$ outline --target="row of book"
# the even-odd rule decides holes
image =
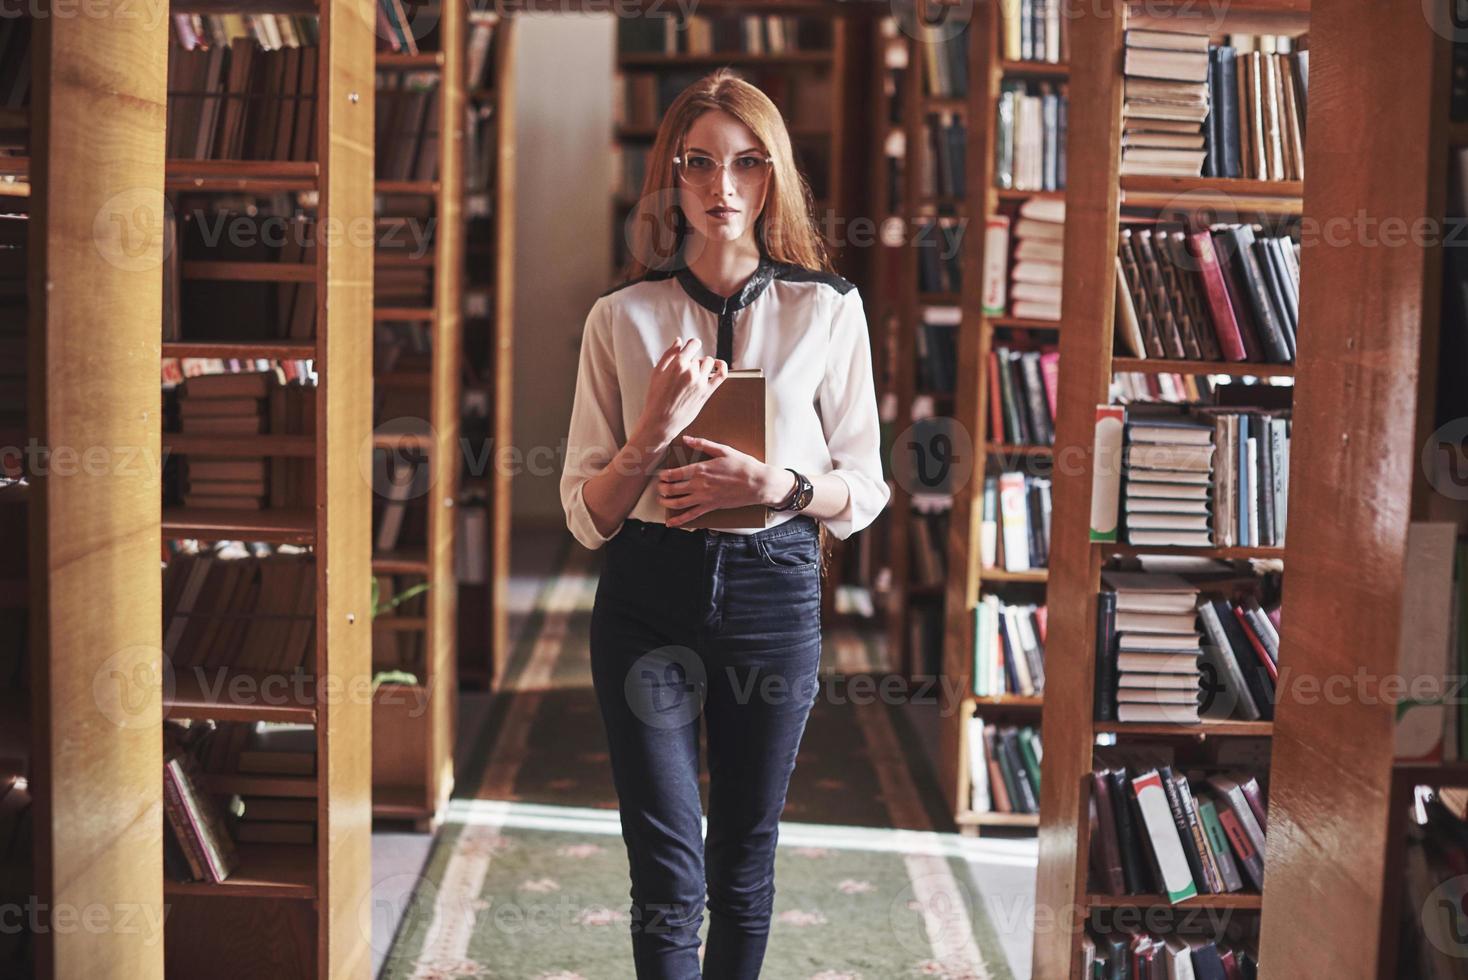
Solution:
[[[1299,322],[1300,246],[1288,234],[1267,232],[1256,226],[1232,224],[1190,231],[1162,227],[1125,227],[1120,230],[1116,268],[1117,326],[1120,345],[1132,357],[1294,363]]]
[[[163,651],[178,678],[193,674],[205,692],[215,684],[224,684],[228,695],[266,699],[284,696],[263,683],[257,691],[241,693],[232,690],[225,674],[249,673],[256,676],[288,677],[298,671],[310,672],[316,643],[315,615],[317,568],[310,554],[288,553],[283,549],[267,557],[222,549],[174,555],[165,566],[163,576]]]
[[[1145,546],[1282,547],[1285,541],[1289,476],[1290,419],[1266,413],[1199,409],[1184,417],[1129,414],[1124,429],[1122,516],[1127,543]]]
[[[1113,372],[1110,388],[1110,402],[1117,405],[1165,403],[1170,404],[1197,404],[1210,401],[1214,396],[1215,384],[1209,376],[1166,372]]]
[[[315,385],[318,379],[313,359],[276,360],[257,358],[180,358],[166,357],[161,359],[161,385],[167,391],[184,383],[187,379],[209,375],[266,372],[273,374],[277,383],[284,385],[298,383]]]
[[[772,14],[712,15],[695,14],[684,18],[649,16],[622,17],[618,21],[617,45],[619,54],[678,54],[701,55],[724,53],[759,55],[778,55],[793,52],[830,51],[832,40],[830,19]]]
[[[964,232],[963,222],[957,218],[941,217],[920,223],[913,243],[917,266],[918,290],[924,293],[960,292],[962,279],[962,239]]]
[[[929,306],[922,309],[922,318],[914,337],[916,379],[918,390],[925,393],[951,394],[955,389],[957,377],[957,333],[962,321],[961,308],[945,306]]]
[[[1003,84],[996,105],[995,152],[995,180],[999,188],[1032,191],[1060,191],[1065,187],[1068,116],[1067,86],[1041,82],[1007,81]]]
[[[911,516],[908,528],[909,553],[911,570],[910,582],[924,586],[941,586],[946,582],[947,548],[947,535],[952,509],[952,497],[946,494],[918,492],[911,495]]]
[[[1230,36],[1228,44],[1212,45],[1208,35],[1166,30],[1127,30],[1125,38],[1122,175],[1208,176],[1282,181],[1303,179],[1308,52],[1294,53],[1291,37],[1270,35]]]
[[[375,166],[377,180],[428,181],[436,179],[438,175],[440,115],[440,90],[438,72],[379,71],[376,76]]]
[[[1002,55],[1004,59],[1043,62],[1057,65],[1067,60],[1068,48],[1064,25],[1066,21],[1060,0],[1005,0],[1000,5]]]
[[[315,155],[317,65],[319,50],[314,43],[291,44],[272,50],[250,38],[235,38],[228,43],[190,49],[176,46],[169,50],[166,155],[180,159],[313,160]]]
[[[982,503],[980,558],[984,569],[1001,568],[1011,573],[1047,568],[1051,533],[1052,496],[1050,478],[1013,471],[985,476]]]
[[[945,30],[941,27],[926,26],[916,33],[918,56],[922,63],[925,95],[936,98],[961,99],[968,95],[968,31]]]
[[[770,70],[745,70],[740,75],[760,88],[781,111],[795,139],[829,130],[833,113],[833,86],[831,72],[818,68],[797,72]],[[649,133],[657,128],[675,98],[686,88],[703,77],[703,72],[695,70],[652,71],[640,70],[624,70],[614,77],[613,105],[613,125]]]
[[[987,724],[978,715],[967,719],[966,734],[971,789],[970,804],[973,811],[983,813],[1004,813],[1037,814],[1039,810],[1043,749],[1039,731],[1030,726],[998,726]]]
[[[221,14],[173,13],[174,39],[181,48],[191,51],[202,48],[228,48],[239,38],[250,39],[266,50],[317,45],[320,39],[319,18],[315,15],[264,13],[241,14],[237,13]]]
[[[1098,597],[1095,717],[1102,721],[1192,724],[1202,719],[1272,720],[1279,649],[1279,606],[1266,610],[1254,593],[1230,595],[1227,580],[1201,584],[1177,574],[1109,569],[1101,574],[1104,590]]]
[[[1089,980],[1257,980],[1259,973],[1257,938],[1240,941],[1213,937],[1205,933],[1148,932],[1143,929],[1120,929],[1114,930],[1090,930],[1082,938],[1082,976]]]
[[[1247,772],[1219,773],[1175,771],[1171,766],[1139,770],[1122,767],[1096,769],[1092,774],[1089,810],[1091,827],[1089,858],[1097,889],[1108,895],[1160,894],[1173,904],[1203,894],[1224,894],[1263,889],[1266,821],[1266,802],[1257,776]]]
[[[981,309],[989,316],[1011,315],[1017,318],[1058,321],[1061,315],[1064,250],[1064,201],[1032,198],[1020,203],[1013,220],[1008,214],[995,214],[986,219]]]
[[[992,442],[1021,446],[1048,446],[1054,444],[1054,420],[1057,409],[1059,354],[1052,344],[1035,349],[1019,350],[1000,344],[991,349],[988,357],[989,437]]]
[[[1008,695],[1035,696],[1044,693],[1044,654],[1048,611],[1043,604],[1006,602],[993,594],[985,594],[975,607],[974,663],[972,688],[975,695],[985,697]]]
[[[925,198],[963,199],[966,191],[965,169],[967,130],[961,115],[951,111],[927,113],[924,125],[928,148],[927,166],[922,173],[923,179],[919,192]]]

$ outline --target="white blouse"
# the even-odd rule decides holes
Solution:
[[[890,499],[880,457],[879,425],[866,320],[857,288],[838,276],[763,259],[740,293],[723,298],[705,287],[688,269],[655,272],[616,287],[599,298],[587,315],[560,493],[570,531],[586,548],[600,548],[621,526],[605,537],[597,531],[582,497],[584,484],[609,464],[640,417],[652,368],[676,337],[699,337],[706,354],[718,353],[721,325],[726,346],[732,341],[732,369],[763,369],[767,388],[767,463],[811,476],[833,473],[849,486],[849,501],[840,514],[822,521],[833,534],[842,539],[870,524]],[[648,522],[665,523],[668,511],[657,500],[657,479],[651,479],[629,516]],[[769,513],[765,527],[776,526],[794,513]],[[721,527],[725,532],[752,533],[761,527]]]

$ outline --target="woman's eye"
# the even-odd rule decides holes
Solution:
[[[692,170],[697,171],[710,169],[714,166],[712,158],[701,156],[692,156],[687,159],[687,166]]]
[[[743,170],[754,170],[763,166],[763,159],[756,157],[741,157],[736,160],[736,168]]]

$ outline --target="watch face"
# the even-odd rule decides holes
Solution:
[[[802,510],[809,506],[813,497],[813,486],[809,481],[802,478],[800,491],[796,499],[795,506],[797,510]]]

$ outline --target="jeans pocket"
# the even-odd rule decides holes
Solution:
[[[755,538],[757,549],[764,563],[768,567],[782,571],[799,572],[815,569],[819,566],[818,539],[813,535],[787,535],[770,539]]]

